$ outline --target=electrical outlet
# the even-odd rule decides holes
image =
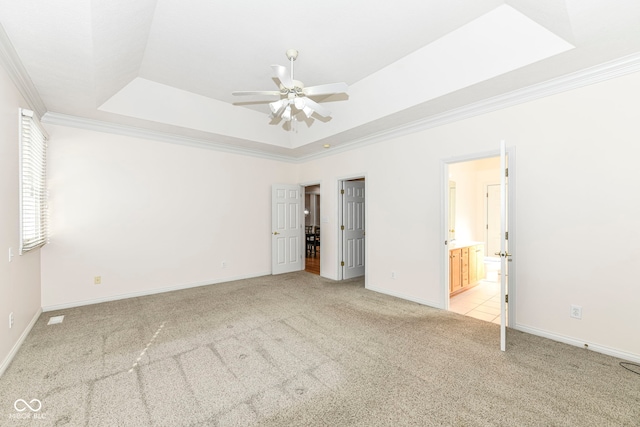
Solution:
[[[580,319],[582,318],[582,307],[577,305],[571,305],[570,312],[570,316],[571,318]]]
[[[396,279],[396,273],[397,272],[393,271],[391,273],[391,279]]]
[[[221,267],[224,269],[225,267],[226,269],[228,265],[227,261],[222,261],[221,263]]]
[[[94,279],[94,284],[96,285],[100,285],[101,283],[101,276],[95,276]]]
[[[9,262],[12,262],[13,256],[14,258],[13,250],[10,246],[9,251]]]
[[[12,311],[9,315],[9,328],[12,328],[14,323],[14,315]]]

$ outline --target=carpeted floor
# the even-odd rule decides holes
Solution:
[[[304,272],[246,280],[47,313],[43,313],[0,381],[0,425],[9,426],[280,426],[640,426],[640,376],[622,368],[618,359],[515,331],[509,331],[507,353],[499,352],[499,325],[435,309],[365,290],[362,280],[335,282]],[[65,315],[63,324],[47,325],[50,316]]]

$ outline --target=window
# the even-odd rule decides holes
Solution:
[[[47,215],[47,206],[46,157],[46,145],[47,135],[32,111],[20,108],[20,250],[21,254],[46,244],[48,236]]]

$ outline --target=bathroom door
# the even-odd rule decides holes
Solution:
[[[500,240],[500,252],[496,255],[500,256],[501,265],[500,276],[500,295],[501,299],[500,304],[500,347],[502,351],[506,350],[507,297],[508,281],[508,263],[510,255],[508,245],[507,214],[508,216],[507,193],[508,167],[507,161],[505,140],[502,140],[500,146]]]

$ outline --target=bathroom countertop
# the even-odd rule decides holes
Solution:
[[[449,243],[449,249],[455,249],[477,245],[484,245],[484,242],[468,241],[454,241]]]

